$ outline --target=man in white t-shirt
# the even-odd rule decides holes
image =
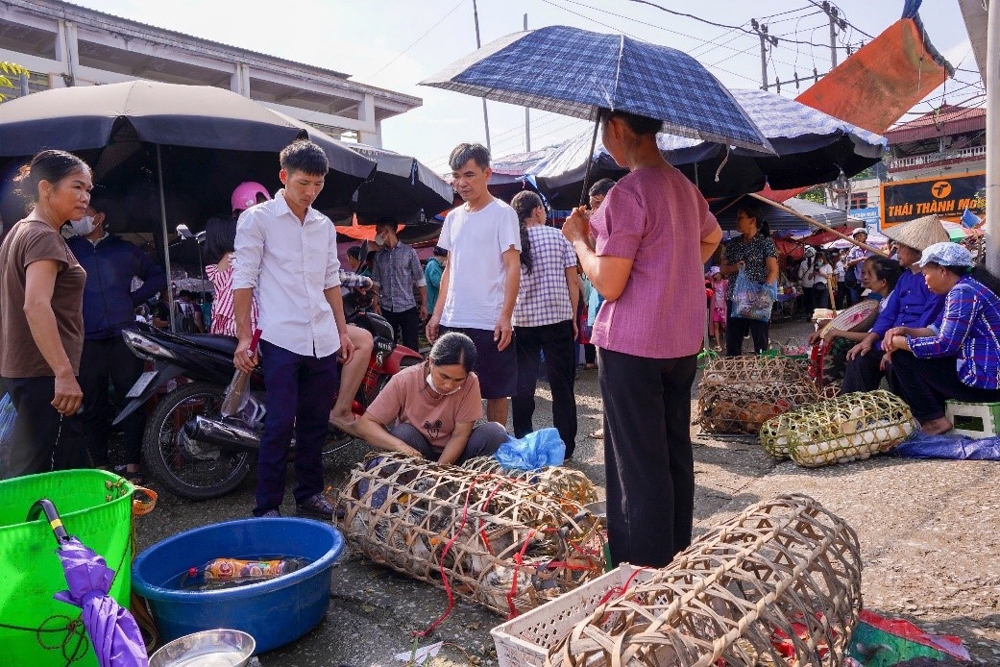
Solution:
[[[450,211],[443,225],[438,245],[449,252],[449,262],[443,273],[434,312],[427,325],[427,337],[432,342],[439,336],[439,328],[465,333],[474,341],[479,355],[478,368],[482,396],[487,399],[487,420],[506,425],[509,398],[516,391],[517,367],[511,320],[520,282],[520,235],[517,215],[506,203],[493,197],[486,188],[491,175],[489,151],[483,145],[462,143],[453,150],[449,159],[453,175],[453,187],[466,203]]]

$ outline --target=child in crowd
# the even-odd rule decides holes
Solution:
[[[711,282],[712,295],[710,307],[710,331],[715,340],[717,350],[722,350],[727,318],[726,307],[726,297],[728,286],[728,280],[722,276],[720,266],[712,266],[708,273],[708,277]]]

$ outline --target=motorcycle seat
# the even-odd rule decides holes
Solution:
[[[222,354],[231,356],[235,353],[239,340],[235,337],[222,335],[208,334],[187,334],[183,337],[199,347],[205,348]]]

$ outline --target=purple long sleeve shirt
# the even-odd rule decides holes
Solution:
[[[897,282],[896,286],[887,298],[886,304],[871,330],[879,336],[875,344],[875,349],[881,350],[881,342],[886,332],[892,327],[901,326],[916,328],[929,327],[937,321],[944,306],[944,296],[930,292],[921,273],[914,273],[908,269],[904,269]]]

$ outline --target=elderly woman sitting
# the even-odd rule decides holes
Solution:
[[[508,437],[505,428],[497,422],[489,422],[476,426],[475,422],[483,416],[482,402],[478,377],[474,372],[477,354],[473,341],[463,333],[450,332],[437,339],[426,362],[403,370],[393,377],[368,408],[357,424],[358,435],[377,448],[429,459],[445,464],[459,464],[472,457],[492,455]]]
[[[944,309],[936,326],[922,329],[898,327],[887,330],[882,348],[889,353],[902,349],[913,354],[892,354],[893,386],[910,406],[924,433],[931,435],[949,431],[953,426],[944,415],[945,400],[952,399],[974,402],[1000,402],[1000,280],[975,263],[968,250],[956,243],[942,242],[926,247],[918,263],[930,292],[946,295]]]

